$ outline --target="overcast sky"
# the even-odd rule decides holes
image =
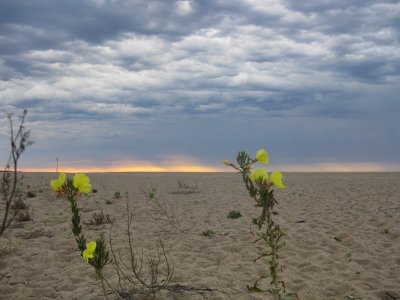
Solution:
[[[252,155],[259,147],[265,147],[270,154],[272,166],[284,170],[352,170],[359,171],[400,170],[400,1],[352,0],[226,0],[204,1],[96,0],[0,0],[0,111],[21,112],[25,107],[29,111],[27,124],[35,143],[24,155],[21,162],[24,169],[54,168],[57,155],[62,168],[82,168],[88,170],[196,170],[228,170],[220,163],[224,159],[234,159],[238,149],[248,150]],[[5,163],[8,149],[8,129],[6,119],[0,120],[0,160]]]

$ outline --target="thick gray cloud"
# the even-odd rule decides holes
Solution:
[[[178,157],[195,162],[218,166],[219,162],[243,148],[254,152],[259,146],[266,146],[280,165],[330,164],[368,163],[380,170],[388,165],[399,166],[400,135],[398,130],[400,106],[400,4],[396,1],[296,1],[288,0],[170,1],[87,0],[62,1],[40,0],[36,1],[4,0],[0,2],[0,110],[13,111],[29,108],[29,125],[36,143],[27,155],[26,166],[39,167],[50,157],[60,156],[69,161],[90,161],[98,165],[117,160],[167,162]],[[0,151],[6,153],[6,122],[2,120]]]

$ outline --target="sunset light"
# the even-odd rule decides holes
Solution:
[[[147,161],[128,161],[100,166],[93,165],[86,162],[78,164],[75,161],[70,164],[66,162],[59,166],[59,172],[76,173],[80,172],[89,173],[122,172],[187,172],[191,173],[224,172],[235,172],[221,163],[221,166],[206,165],[198,163],[178,163],[170,164],[162,163],[158,165]],[[285,172],[396,172],[400,169],[400,165],[373,163],[316,163],[312,164],[288,164],[277,165],[270,164],[269,170],[279,169]],[[56,167],[47,166],[43,167],[21,167],[19,171],[28,172],[56,172]]]
[[[120,172],[224,172],[228,171],[222,164],[218,167],[216,166],[204,165],[199,163],[189,162],[184,160],[180,161],[176,160],[168,163],[164,162],[157,164],[147,161],[125,161],[113,162],[109,164],[97,165],[86,161],[78,162],[75,161],[71,162],[64,162],[60,164],[58,170],[61,172],[74,173],[83,172],[87,173]],[[21,167],[20,170],[24,172],[56,172],[56,166],[54,165],[53,167],[49,166],[41,167]]]

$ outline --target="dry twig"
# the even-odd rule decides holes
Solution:
[[[9,226],[17,214],[18,210],[11,208],[16,194],[16,188],[19,180],[18,175],[18,162],[22,153],[26,150],[27,147],[31,146],[33,142],[29,140],[30,131],[25,129],[24,125],[27,112],[27,110],[24,110],[22,115],[19,116],[19,125],[17,130],[15,131],[11,112],[6,114],[10,124],[10,139],[11,145],[10,156],[2,175],[0,187],[0,193],[2,200],[0,204],[3,206],[2,219],[0,222],[0,237]]]

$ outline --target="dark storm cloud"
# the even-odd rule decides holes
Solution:
[[[119,42],[127,32],[145,36],[156,36],[167,43],[179,41],[203,28],[217,28],[221,35],[234,35],[241,26],[261,26],[261,30],[252,34],[260,34],[265,39],[273,39],[279,34],[290,41],[298,41],[304,38],[306,43],[315,43],[328,42],[322,47],[335,56],[321,65],[336,73],[342,72],[367,80],[376,80],[386,76],[381,70],[389,69],[395,74],[399,69],[398,64],[393,64],[393,60],[398,61],[398,56],[388,55],[389,46],[397,48],[399,37],[398,5],[393,1],[376,3],[372,1],[323,1],[313,2],[285,1],[281,3],[274,1],[261,2],[229,1],[203,2],[143,1],[19,1],[5,0],[0,3],[0,25],[3,31],[1,52],[5,55],[5,66],[24,72],[30,67],[15,59],[14,55],[26,51],[52,49],[71,51],[85,59],[90,59],[90,54],[78,49],[74,52],[75,44],[69,41],[82,41],[91,45],[101,45],[109,41]],[[294,48],[285,48],[283,44],[274,55],[260,48],[248,50],[246,60],[257,62],[274,61],[285,59],[304,59],[304,53],[298,51]],[[151,59],[143,64],[144,55],[126,57],[121,54],[117,62],[131,70],[137,70],[151,66]],[[345,56],[368,54],[358,53],[375,47],[382,48],[380,57],[373,56],[370,61],[362,56],[355,61]],[[176,13],[179,3],[191,3],[191,12],[186,15]],[[205,43],[201,47],[187,48],[187,54],[192,56],[205,51]],[[379,36],[386,36],[386,40],[379,40]],[[335,68],[337,61],[343,67]],[[273,34],[266,32],[267,29],[273,30]],[[380,66],[376,66],[376,61],[381,62]],[[319,36],[306,36],[319,33]],[[368,72],[363,72],[367,69],[373,69]],[[358,38],[351,40],[354,35]]]
[[[4,0],[0,2],[0,110],[29,108],[32,131],[39,142],[51,149],[55,143],[63,145],[80,137],[86,146],[112,150],[112,145],[123,146],[142,155],[159,155],[158,148],[172,154],[182,151],[184,155],[206,153],[209,161],[216,161],[207,145],[215,145],[217,155],[234,148],[258,147],[259,140],[271,142],[286,160],[291,154],[303,159],[325,142],[324,154],[312,153],[321,160],[334,158],[334,144],[346,143],[353,159],[359,150],[375,142],[374,149],[365,160],[371,160],[375,154],[380,159],[398,161],[393,154],[400,148],[398,132],[390,129],[400,125],[396,114],[400,109],[397,96],[400,92],[400,4],[396,1],[327,1],[263,0],[174,1],[81,0],[62,1],[40,0],[34,1]],[[263,134],[253,136],[245,128],[249,124]],[[337,159],[346,159],[345,154],[338,150]],[[299,153],[287,152],[284,148],[299,149]],[[329,132],[330,140],[326,139],[324,132]],[[75,148],[77,157],[81,148]],[[360,139],[351,139],[356,134]]]
[[[90,43],[100,43],[109,39],[113,39],[121,33],[132,32],[148,35],[157,35],[173,37],[187,34],[199,27],[205,26],[207,22],[212,21],[215,17],[209,17],[205,15],[213,9],[201,4],[196,4],[200,13],[191,15],[189,19],[184,17],[176,18],[176,7],[172,1],[63,1],[41,0],[37,1],[5,0],[0,3],[0,18],[2,26],[14,36],[23,35],[27,38],[29,34],[36,33],[36,39],[27,39],[32,47],[38,49],[48,46],[49,36],[41,35],[42,31],[50,35],[54,47],[58,47],[61,42],[67,40],[83,40]]]

